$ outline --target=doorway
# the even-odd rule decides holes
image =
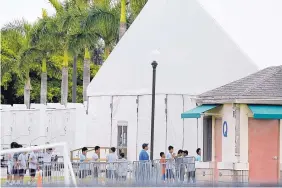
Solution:
[[[279,120],[261,120],[249,118],[249,134],[249,183],[278,183],[279,167]]]
[[[215,132],[214,134],[215,140],[215,170],[214,175],[215,181],[218,181],[219,172],[217,166],[217,164],[218,162],[222,162],[222,119],[220,118],[216,118],[215,121],[215,129],[214,127]]]

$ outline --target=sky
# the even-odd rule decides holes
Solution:
[[[281,51],[282,47],[282,0],[198,0],[210,15],[215,18],[215,19],[235,42],[254,62],[261,69],[269,66],[278,65],[282,65],[282,55]],[[55,11],[51,5],[49,4],[47,0],[0,0],[0,27],[3,27],[7,23],[12,20],[24,18],[29,21],[32,22],[36,21],[41,15],[42,8],[46,8],[49,14],[53,14]],[[181,2],[181,0],[174,0],[177,2]]]
[[[25,18],[27,20],[31,22],[32,22],[36,21],[38,17],[41,17],[42,8],[48,9],[47,10],[49,14],[50,12],[50,15],[55,13],[55,9],[48,3],[48,0],[0,0],[0,27],[2,27],[10,21],[17,19]]]

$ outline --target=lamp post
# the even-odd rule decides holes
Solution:
[[[150,160],[153,160],[154,143],[154,124],[155,108],[155,94],[156,78],[156,70],[158,63],[155,61],[153,61],[151,65],[152,65],[153,71],[152,88],[152,104],[151,121],[151,138],[150,155]]]

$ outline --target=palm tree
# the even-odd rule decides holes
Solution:
[[[64,6],[57,0],[48,0],[51,4],[56,10],[56,16],[55,18],[57,27],[54,31],[53,35],[59,42],[63,49],[63,54],[62,71],[61,92],[61,103],[65,106],[67,105],[68,99],[68,72],[69,52],[69,41],[71,21],[72,21],[70,16],[65,14],[68,8],[69,8],[69,4],[67,0],[64,5]]]
[[[121,0],[121,8],[120,21],[119,36],[119,40],[120,40],[126,31],[127,30],[126,19],[126,0]]]
[[[104,41],[104,59],[106,59],[115,45],[118,40],[119,34],[119,26],[120,20],[119,22],[120,14],[120,7],[111,5],[111,1],[109,0],[96,0],[98,1],[94,1],[94,6],[90,9],[86,19],[85,22],[84,26],[86,27],[86,30],[93,29],[95,33],[98,37]]]
[[[32,49],[30,44],[31,40],[31,35],[32,27],[29,23],[24,20],[17,20],[15,21],[10,23],[6,25],[5,26],[1,31],[5,36],[5,32],[10,41],[10,44],[13,45],[14,51],[14,53],[18,55],[16,59],[17,63],[21,69],[20,73],[23,78],[25,79],[24,92],[24,103],[26,104],[27,108],[30,108],[30,96],[31,86],[29,74],[30,64],[33,60],[32,61],[33,57]]]
[[[133,15],[134,19],[138,16],[140,12],[143,8],[147,2],[149,0],[130,0],[130,4],[131,14]]]
[[[74,51],[74,57],[75,57],[73,65],[76,66],[76,59],[77,53],[82,51],[82,48],[84,48],[84,53],[83,74],[83,101],[87,101],[87,88],[90,82],[90,53],[88,47],[94,46],[92,45],[96,43],[96,38],[97,38],[94,32],[90,29],[86,30],[85,27],[80,27],[83,22],[86,18],[87,12],[88,14],[89,5],[88,1],[84,0],[73,0],[71,4],[72,9],[69,12],[73,18],[73,20],[77,21],[76,26],[76,32],[71,35],[70,39],[71,47],[72,51]],[[73,93],[72,91],[73,98],[73,102],[75,101],[76,95],[76,80],[75,75],[76,77],[76,72],[75,66],[73,69]]]
[[[90,83],[90,54],[88,48],[85,48],[84,62],[83,71],[83,101],[87,101],[87,88]]]
[[[6,90],[8,86],[8,83],[12,81],[12,76],[14,73],[19,74],[19,67],[17,59],[18,59],[17,53],[13,47],[13,45],[10,45],[11,41],[7,35],[9,35],[9,34],[1,31],[1,73],[0,71],[1,77],[1,86],[5,86],[4,87]]]
[[[57,28],[56,22],[54,18],[48,16],[46,9],[42,9],[42,19],[39,20],[34,26],[31,37],[31,43],[33,47],[33,50],[36,52],[37,58],[41,60],[41,80],[40,99],[40,103],[42,104],[46,104],[47,102],[47,65],[50,65],[50,63],[51,62],[47,63],[49,58],[55,53],[60,50],[60,45],[59,45],[56,37],[53,30],[56,30]]]
[[[89,5],[86,0],[73,0],[65,1],[64,5],[60,4],[57,0],[49,0],[55,8],[57,12],[58,23],[59,27],[59,36],[62,40],[62,44],[64,51],[64,59],[62,71],[62,104],[66,105],[67,103],[68,86],[67,82],[68,68],[68,53],[70,52],[72,55],[74,60],[73,63],[73,76],[72,101],[76,103],[76,89],[77,85],[76,70],[77,57],[78,53],[82,51],[82,48],[84,48],[85,54],[84,66],[83,87],[83,94],[84,102],[86,99],[86,89],[90,82],[90,56],[88,48],[96,41],[96,35],[91,28],[86,29],[85,27],[81,28],[80,26],[86,18],[87,13]]]

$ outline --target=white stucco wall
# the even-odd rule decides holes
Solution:
[[[241,104],[240,107],[240,156],[239,161],[243,163],[248,163],[248,118],[253,116],[250,110],[246,104]]]
[[[235,119],[233,116],[233,105],[231,104],[224,104],[221,111],[222,117],[222,124],[226,121],[228,126],[228,130],[227,137],[224,137],[222,133],[222,162],[234,162],[236,161],[235,154]]]

